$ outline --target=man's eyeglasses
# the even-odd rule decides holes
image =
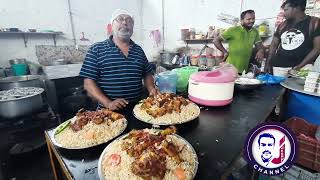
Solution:
[[[129,24],[132,24],[133,22],[132,18],[130,17],[117,16],[119,17],[115,18],[116,21],[120,23],[122,23],[124,21]]]

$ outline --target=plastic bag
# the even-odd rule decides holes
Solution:
[[[274,76],[270,74],[262,74],[258,76],[257,75],[256,79],[260,80],[267,84],[278,84],[285,80],[285,78],[284,77]]]

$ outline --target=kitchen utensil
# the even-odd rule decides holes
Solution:
[[[212,71],[204,71],[196,73],[191,75],[189,81],[189,90],[188,88],[189,99],[195,102],[203,105],[212,106],[222,106],[232,103],[235,80],[235,74],[233,70],[228,68],[220,68]]]
[[[9,31],[12,32],[19,32],[19,28],[9,28]]]
[[[5,76],[5,69],[4,68],[0,68],[0,78],[4,78]]]
[[[235,81],[235,89],[240,90],[253,90],[259,88],[263,84],[262,81],[256,79],[248,78],[237,78]]]
[[[49,66],[63,65],[67,64],[67,62],[63,59],[57,59],[59,60],[54,60],[49,63],[51,65]]]
[[[43,85],[42,81],[41,76],[37,75],[28,75],[24,76],[14,76],[8,77],[1,79],[0,80],[0,90],[7,90],[12,89],[16,87],[42,87]]]
[[[161,93],[172,93],[176,94],[177,75],[175,72],[171,71],[167,71],[165,72],[159,73],[156,77],[156,84],[158,87]]]
[[[12,64],[11,67],[13,71],[13,73],[15,76],[19,76],[26,75],[27,73],[27,64]]]
[[[185,67],[173,69],[173,71],[177,73],[177,91],[180,92],[186,92],[188,88],[188,81],[190,77],[191,74],[198,72],[198,67],[186,66],[188,67]]]
[[[169,52],[161,52],[160,55],[161,63],[167,65],[172,65],[172,61],[174,57],[176,54],[177,53]]]
[[[16,58],[18,59],[13,59],[9,60],[10,65],[17,64],[27,64],[26,59],[22,58]]]
[[[281,67],[273,67],[273,74],[274,76],[285,77],[285,78],[288,77],[288,74],[291,69],[293,68],[289,67],[287,68]]]
[[[44,89],[40,88],[36,88],[38,89],[36,93],[35,94],[21,97],[9,99],[10,100],[0,100],[0,115],[1,117],[10,119],[17,118],[24,115],[27,115],[40,109],[43,105],[42,93],[44,92]],[[18,88],[19,91],[22,88]],[[34,87],[29,87],[32,88]]]

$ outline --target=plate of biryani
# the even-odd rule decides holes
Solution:
[[[104,150],[99,158],[98,167],[98,172],[100,180],[118,179],[143,180],[163,179],[164,180],[190,180],[194,178],[196,174],[198,166],[198,159],[194,149],[186,140],[174,133],[177,131],[174,127],[170,127],[164,130],[148,129],[138,130],[134,130],[118,138],[109,144]]]
[[[178,96],[174,94],[166,93],[162,93],[164,94],[159,94],[155,96],[150,96],[142,101],[134,107],[133,112],[136,118],[147,123],[155,125],[169,125],[180,124],[188,122],[197,118],[200,114],[200,108],[194,103],[186,99],[181,96]]]
[[[82,149],[91,147],[105,143],[113,139],[118,136],[126,129],[127,125],[127,121],[124,116],[118,113],[111,111],[107,109],[103,109],[95,111],[88,111],[81,109],[72,119],[68,120],[61,124],[54,130],[53,135],[53,142],[56,146],[67,149]]]

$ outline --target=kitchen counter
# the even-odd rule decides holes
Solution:
[[[268,86],[266,85],[251,92],[235,92],[232,104],[222,107],[201,107],[201,112],[199,117],[195,120],[188,123],[177,126],[179,135],[185,138],[195,149],[199,159],[199,167],[195,179],[218,179],[226,172],[237,159],[241,153],[247,133],[258,124],[266,120],[272,111],[276,104],[278,99],[284,94],[285,90],[280,86]],[[58,148],[53,145],[51,140],[53,129],[45,132],[51,160],[56,177],[61,180],[61,176],[65,176],[69,179],[98,179],[98,175],[97,168],[100,155],[107,144],[106,144],[83,150],[72,151]],[[130,113],[127,117],[129,123],[126,132],[132,129],[150,128],[152,126],[139,121]]]

